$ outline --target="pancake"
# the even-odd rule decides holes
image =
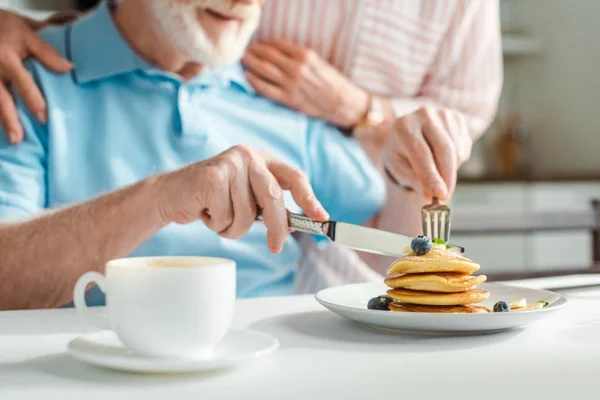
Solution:
[[[447,250],[433,249],[425,255],[419,256],[413,253],[402,257],[394,262],[387,271],[387,275],[403,274],[424,273],[452,272],[464,274],[470,274],[480,269],[480,265],[463,256]]]
[[[435,274],[430,273],[399,275],[395,275],[389,276],[384,279],[384,283],[391,288],[399,288],[432,292],[448,292],[446,293],[462,292],[473,289],[478,285],[486,281],[486,276],[482,275],[476,276],[457,273],[450,273],[444,272]]]
[[[472,289],[467,291],[455,293],[440,293],[402,289],[391,289],[386,292],[394,301],[402,303],[407,303],[423,305],[435,305],[439,306],[462,305],[476,303],[486,300],[489,296],[489,292],[479,289]]]
[[[490,311],[487,307],[474,305],[439,306],[425,305],[419,305],[404,303],[390,303],[388,308],[392,311],[399,312],[412,312],[435,313],[489,313]]]

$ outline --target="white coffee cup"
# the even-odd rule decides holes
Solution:
[[[79,312],[101,329],[113,330],[126,347],[141,355],[157,357],[198,358],[210,355],[211,350],[223,339],[230,327],[234,312],[236,293],[236,265],[233,260],[207,257],[166,257],[136,257],[112,260],[106,264],[106,276],[96,272],[87,272],[79,278],[74,289],[74,305]],[[108,317],[89,311],[85,298],[86,287],[92,282],[96,282],[99,288],[105,293]]]

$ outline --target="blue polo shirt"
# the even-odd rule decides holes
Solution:
[[[334,219],[360,224],[375,213],[382,204],[385,194],[382,178],[358,144],[324,122],[290,110],[258,95],[247,81],[239,64],[202,73],[187,81],[148,64],[136,54],[120,34],[106,5],[102,3],[94,12],[70,25],[48,28],[41,36],[75,64],[72,73],[56,75],[34,61],[27,61],[27,67],[42,90],[48,104],[49,122],[41,125],[29,112],[21,99],[17,97],[18,111],[26,132],[24,141],[16,147],[8,144],[5,133],[0,131],[0,220],[12,220],[33,215],[41,210],[83,201],[137,182],[151,175],[175,169],[212,157],[237,144],[265,149],[278,158],[302,169],[307,173],[318,198]],[[267,248],[265,227],[257,223],[244,238],[238,241],[222,238],[198,222],[186,225],[170,224],[136,249],[130,256],[175,255],[201,255],[233,258],[237,263],[238,296],[285,295],[293,292],[294,269],[300,254],[298,243],[290,236],[281,253],[273,256]],[[93,304],[103,304],[103,296],[97,289],[88,296]],[[300,211],[286,192],[286,206],[293,211]]]

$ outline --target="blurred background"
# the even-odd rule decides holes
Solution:
[[[461,170],[458,188],[452,202],[452,241],[467,247],[467,255],[481,263],[483,273],[498,278],[600,271],[600,236],[598,232],[599,217],[592,204],[594,198],[600,198],[600,120],[598,116],[600,47],[597,42],[600,32],[600,0],[500,0],[505,72],[503,92],[496,120],[487,133],[475,146],[472,158]],[[47,0],[0,0],[0,7],[15,9],[30,16],[43,18],[55,11],[90,6],[95,1]]]

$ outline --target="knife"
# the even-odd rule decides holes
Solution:
[[[326,221],[322,222],[313,220],[303,215],[293,213],[288,211],[288,226],[292,229],[296,231],[328,237],[331,241],[359,251],[394,257],[401,257],[406,255],[403,250],[405,246],[409,246],[413,238],[411,237],[385,231],[337,221]],[[454,251],[460,254],[464,254],[464,248],[456,245],[446,244]],[[263,218],[260,208],[256,220],[263,222]]]

